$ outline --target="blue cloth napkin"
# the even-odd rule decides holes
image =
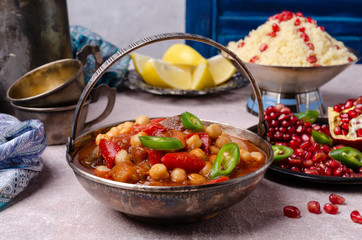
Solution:
[[[44,131],[44,127],[42,122],[38,120],[29,120],[22,122],[12,116],[5,114],[0,114],[0,209],[26,188],[32,178],[34,178],[43,169],[43,163],[40,157],[47,145],[47,140]]]
[[[107,59],[119,50],[116,46],[102,39],[102,37],[96,33],[84,27],[80,26],[70,26],[70,31],[72,46],[73,58],[77,58],[76,53],[86,45],[99,46],[103,57],[103,61],[107,60]],[[97,85],[102,83],[107,84],[111,87],[117,87],[121,83],[127,72],[128,67],[130,59],[129,55],[127,55],[118,61],[111,67],[107,71],[101,78],[97,83]],[[86,83],[88,82],[95,71],[96,62],[94,57],[91,54],[87,59],[87,63],[84,70],[84,78]]]

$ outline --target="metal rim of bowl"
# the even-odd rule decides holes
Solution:
[[[63,111],[74,110],[76,109],[76,105],[72,105],[59,107],[47,107],[43,108],[35,107],[30,107],[22,106],[18,105],[13,102],[10,102],[10,103],[14,108],[19,109],[23,111],[38,112],[44,113],[45,112],[59,112]],[[91,101],[89,98],[85,103],[84,105],[88,105]]]
[[[82,64],[79,60],[70,58],[66,58],[68,59],[63,59],[51,62],[40,66],[36,68],[25,74],[19,78],[8,88],[7,93],[7,98],[12,102],[20,102],[18,103],[39,99],[37,98],[42,98],[52,94],[60,89],[62,89],[69,85],[76,79],[78,75],[82,73],[83,69]],[[66,61],[74,62],[79,64],[79,68],[75,74],[69,79],[65,82],[50,90],[30,97],[24,98],[14,98],[10,96],[10,93],[13,88],[24,78],[36,72],[45,67],[47,67],[58,64],[64,62],[68,62]]]

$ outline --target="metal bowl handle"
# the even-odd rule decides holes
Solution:
[[[215,47],[229,55],[229,56],[235,60],[237,70],[244,72],[251,84],[258,103],[259,121],[257,125],[257,134],[262,137],[265,137],[266,133],[266,127],[262,113],[264,112],[261,94],[260,90],[253,76],[238,56],[226,47],[208,38],[199,35],[186,33],[165,33],[151,36],[130,44],[128,47],[119,50],[105,61],[97,70],[90,79],[81,95],[76,108],[72,126],[71,135],[68,139],[67,145],[68,153],[72,152],[74,148],[74,142],[77,135],[78,121],[79,121],[80,113],[86,100],[94,86],[104,73],[115,63],[120,59],[137,49],[150,44],[163,41],[179,39],[191,40],[201,42]]]

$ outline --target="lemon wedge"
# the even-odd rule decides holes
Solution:
[[[142,76],[144,81],[149,84],[154,86],[167,88],[184,89],[190,89],[191,85],[191,71],[186,71],[182,69],[172,65],[159,59],[149,59],[145,64],[142,70]]]
[[[215,85],[214,79],[213,78],[209,71],[208,65],[207,62],[202,64],[201,64],[194,69],[192,73],[192,82],[191,89],[194,90],[201,90],[207,88],[214,87]]]
[[[232,77],[233,74],[235,73],[236,69],[229,59],[227,59],[221,55],[217,55],[207,60],[209,66],[209,70],[214,80],[216,85],[219,85],[225,82]]]
[[[185,44],[175,44],[170,47],[167,50],[164,54],[162,58],[162,60],[169,63],[174,64],[193,66],[197,66],[201,64],[206,62],[206,59],[194,49],[191,47]]]
[[[136,53],[132,53],[131,56],[132,59],[134,64],[135,69],[140,76],[143,77],[143,71],[144,65],[145,65],[147,61],[151,59],[151,57],[144,55]]]

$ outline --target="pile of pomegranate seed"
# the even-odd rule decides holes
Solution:
[[[272,145],[284,145],[293,149],[293,154],[287,158],[274,164],[286,169],[289,169],[298,172],[302,172],[310,174],[327,176],[350,177],[362,177],[362,169],[359,169],[359,172],[355,172],[350,168],[338,161],[331,158],[328,154],[331,150],[343,147],[343,145],[336,145],[332,147],[326,144],[319,144],[314,141],[311,134],[313,130],[326,134],[330,136],[329,127],[327,124],[320,125],[315,123],[304,122],[296,117],[295,114],[290,111],[290,109],[282,104],[277,104],[274,106],[269,106],[264,113],[264,117],[268,125],[268,135]]]
[[[323,208],[326,213],[334,215],[338,213],[339,209],[337,205],[341,205],[345,203],[345,199],[341,196],[336,194],[331,194],[329,197],[330,203],[326,203]],[[283,214],[288,217],[291,218],[300,218],[301,216],[301,212],[297,207],[288,205],[283,208]],[[307,205],[307,208],[310,213],[317,214],[321,214],[322,212],[321,213],[320,203],[317,201],[309,201]],[[361,216],[358,210],[355,210],[351,212],[350,217],[353,222],[357,223],[362,224],[362,214]]]

